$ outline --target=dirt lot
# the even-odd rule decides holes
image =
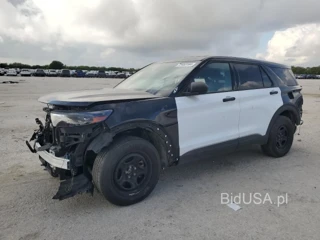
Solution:
[[[23,80],[18,84],[0,84],[0,239],[121,239],[319,239],[320,233],[320,87],[320,81],[301,80],[300,84],[304,87],[304,124],[301,128],[301,135],[296,134],[291,152],[285,158],[275,159],[264,156],[257,145],[228,156],[203,160],[186,165],[168,169],[163,173],[155,190],[145,201],[129,207],[117,207],[110,204],[99,194],[78,196],[62,201],[56,201],[51,199],[58,189],[59,181],[50,177],[48,173],[42,170],[36,155],[29,152],[24,141],[29,138],[35,127],[34,118],[44,116],[42,105],[36,101],[41,95],[57,91],[100,88],[114,85],[117,80],[106,79],[16,78],[10,78],[16,81]],[[240,193],[254,193],[269,194],[273,199],[277,196],[288,194],[288,203],[278,207],[268,202],[264,204],[241,204],[242,210],[235,211],[219,202],[221,193],[235,194]],[[10,79],[6,77],[0,77],[0,82]]]

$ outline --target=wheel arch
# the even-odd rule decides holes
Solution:
[[[111,145],[115,141],[120,138],[127,136],[134,136],[142,138],[146,140],[152,144],[157,150],[159,154],[161,161],[162,167],[164,168],[168,166],[174,165],[178,160],[179,155],[178,146],[174,146],[174,143],[166,131],[164,127],[160,125],[153,121],[147,120],[141,120],[137,121],[132,121],[120,124],[112,128],[108,131],[102,133],[98,136],[88,145],[87,150],[87,154],[91,149],[96,155],[103,149]],[[86,154],[86,161],[88,160],[88,156]]]
[[[269,136],[271,129],[276,120],[279,116],[283,116],[287,117],[296,125],[300,125],[301,119],[300,113],[298,108],[296,105],[292,104],[285,104],[278,109],[273,116],[269,124],[267,131],[266,136]]]

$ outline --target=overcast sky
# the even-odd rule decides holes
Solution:
[[[259,58],[291,65],[311,66],[320,65],[320,0],[196,0],[15,0],[0,0],[0,62],[21,62],[31,64],[47,64],[54,60],[59,60],[68,65],[82,65],[140,67],[154,61],[169,59],[185,56],[203,55],[236,56],[255,58]]]

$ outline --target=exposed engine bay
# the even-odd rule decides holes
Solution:
[[[92,140],[100,134],[108,130],[106,125],[102,122],[80,126],[72,125],[62,121],[55,126],[51,118],[51,114],[58,111],[65,111],[66,113],[74,111],[73,109],[69,110],[61,109],[52,106],[43,109],[46,113],[45,121],[44,123],[37,118],[35,120],[38,127],[34,132],[31,138],[26,143],[31,152],[39,154],[41,164],[46,168],[52,177],[60,177],[61,183],[58,191],[53,198],[61,200],[75,195],[81,193],[87,192],[93,194],[94,187],[92,183],[91,170],[96,153],[100,150],[99,145],[95,144],[95,146],[89,147]],[[104,138],[109,135],[103,134]],[[112,138],[110,133],[110,142]],[[100,140],[98,137],[96,141]],[[109,139],[102,139],[107,141]],[[30,142],[34,143],[32,146]]]

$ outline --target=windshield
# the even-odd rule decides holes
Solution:
[[[179,84],[201,61],[196,61],[194,62],[177,62],[155,63],[150,65],[142,69],[116,86],[115,88],[135,90],[148,92],[155,95],[168,96]]]

